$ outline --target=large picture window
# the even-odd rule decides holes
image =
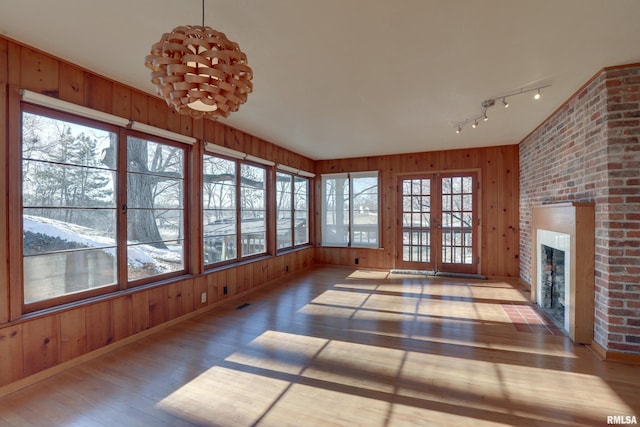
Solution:
[[[228,262],[251,256],[267,253],[267,169],[263,166],[208,154],[203,155],[203,241],[204,261],[205,265]]]
[[[309,179],[294,175],[286,172],[278,171],[276,175],[276,201],[277,227],[277,245],[278,249],[285,249],[306,244],[309,242],[308,220],[309,212],[309,204],[308,200],[309,192]]]
[[[185,169],[185,147],[179,144],[131,133],[124,139],[119,138],[122,133],[118,127],[25,104],[22,111],[21,169],[23,302],[29,311],[117,290],[158,278],[181,274],[186,271],[185,250]],[[126,167],[120,166],[118,159],[126,160]]]
[[[360,172],[340,174],[330,174],[322,176],[322,244],[329,246],[379,247],[379,212],[378,171],[373,172]]]
[[[184,194],[185,190],[184,177],[184,149],[176,146],[164,144],[140,138],[129,136],[127,140],[127,250],[128,279],[133,280],[183,270],[185,265],[184,258]]]
[[[237,166],[236,161],[226,159],[205,154],[203,158],[203,209],[204,259],[205,265],[235,259],[237,255],[237,220],[236,201]]]
[[[22,164],[23,292],[25,304],[51,299],[116,284],[117,280],[116,233],[116,166],[104,156],[114,145],[117,135],[113,131],[92,126],[81,125],[64,119],[49,117],[24,111],[22,115]]]

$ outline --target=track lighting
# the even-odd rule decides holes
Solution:
[[[542,89],[552,86],[549,83],[544,85],[527,89],[521,88],[520,90],[508,93],[492,98],[487,99],[481,102],[482,112],[480,115],[462,121],[455,124],[456,133],[460,134],[464,126],[471,123],[472,128],[476,128],[478,125],[480,120],[488,121],[487,110],[491,107],[495,106],[496,100],[500,100],[506,110],[510,105],[507,99],[514,96],[535,91],[534,98],[536,100],[540,99],[542,95]]]

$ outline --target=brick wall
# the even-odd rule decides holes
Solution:
[[[640,64],[606,69],[598,74],[520,144],[520,229],[521,279],[531,284],[532,256],[531,208],[536,205],[572,201],[594,201],[596,213],[595,284],[595,312],[594,337],[596,342],[611,351],[640,353],[640,73]]]

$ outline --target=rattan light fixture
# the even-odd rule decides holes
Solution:
[[[225,34],[204,25],[204,0],[202,0],[202,26],[178,26],[170,33],[163,34],[159,42],[153,44],[150,55],[146,57],[145,66],[151,70],[151,81],[156,87],[156,93],[166,101],[168,105],[181,114],[189,115],[195,118],[209,117],[215,119],[219,117],[228,117],[231,112],[237,111],[240,105],[246,102],[248,94],[252,92],[252,71],[247,62],[247,57],[240,49],[237,43],[230,41]]]

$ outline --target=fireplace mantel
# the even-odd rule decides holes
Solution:
[[[591,344],[593,338],[594,306],[595,211],[593,203],[579,202],[545,205],[532,208],[533,243],[532,248],[532,274],[531,295],[532,301],[537,302],[538,265],[539,249],[537,238],[537,230],[546,230],[570,235],[570,258],[569,263],[570,275],[569,328],[568,333],[571,339],[577,343]]]

